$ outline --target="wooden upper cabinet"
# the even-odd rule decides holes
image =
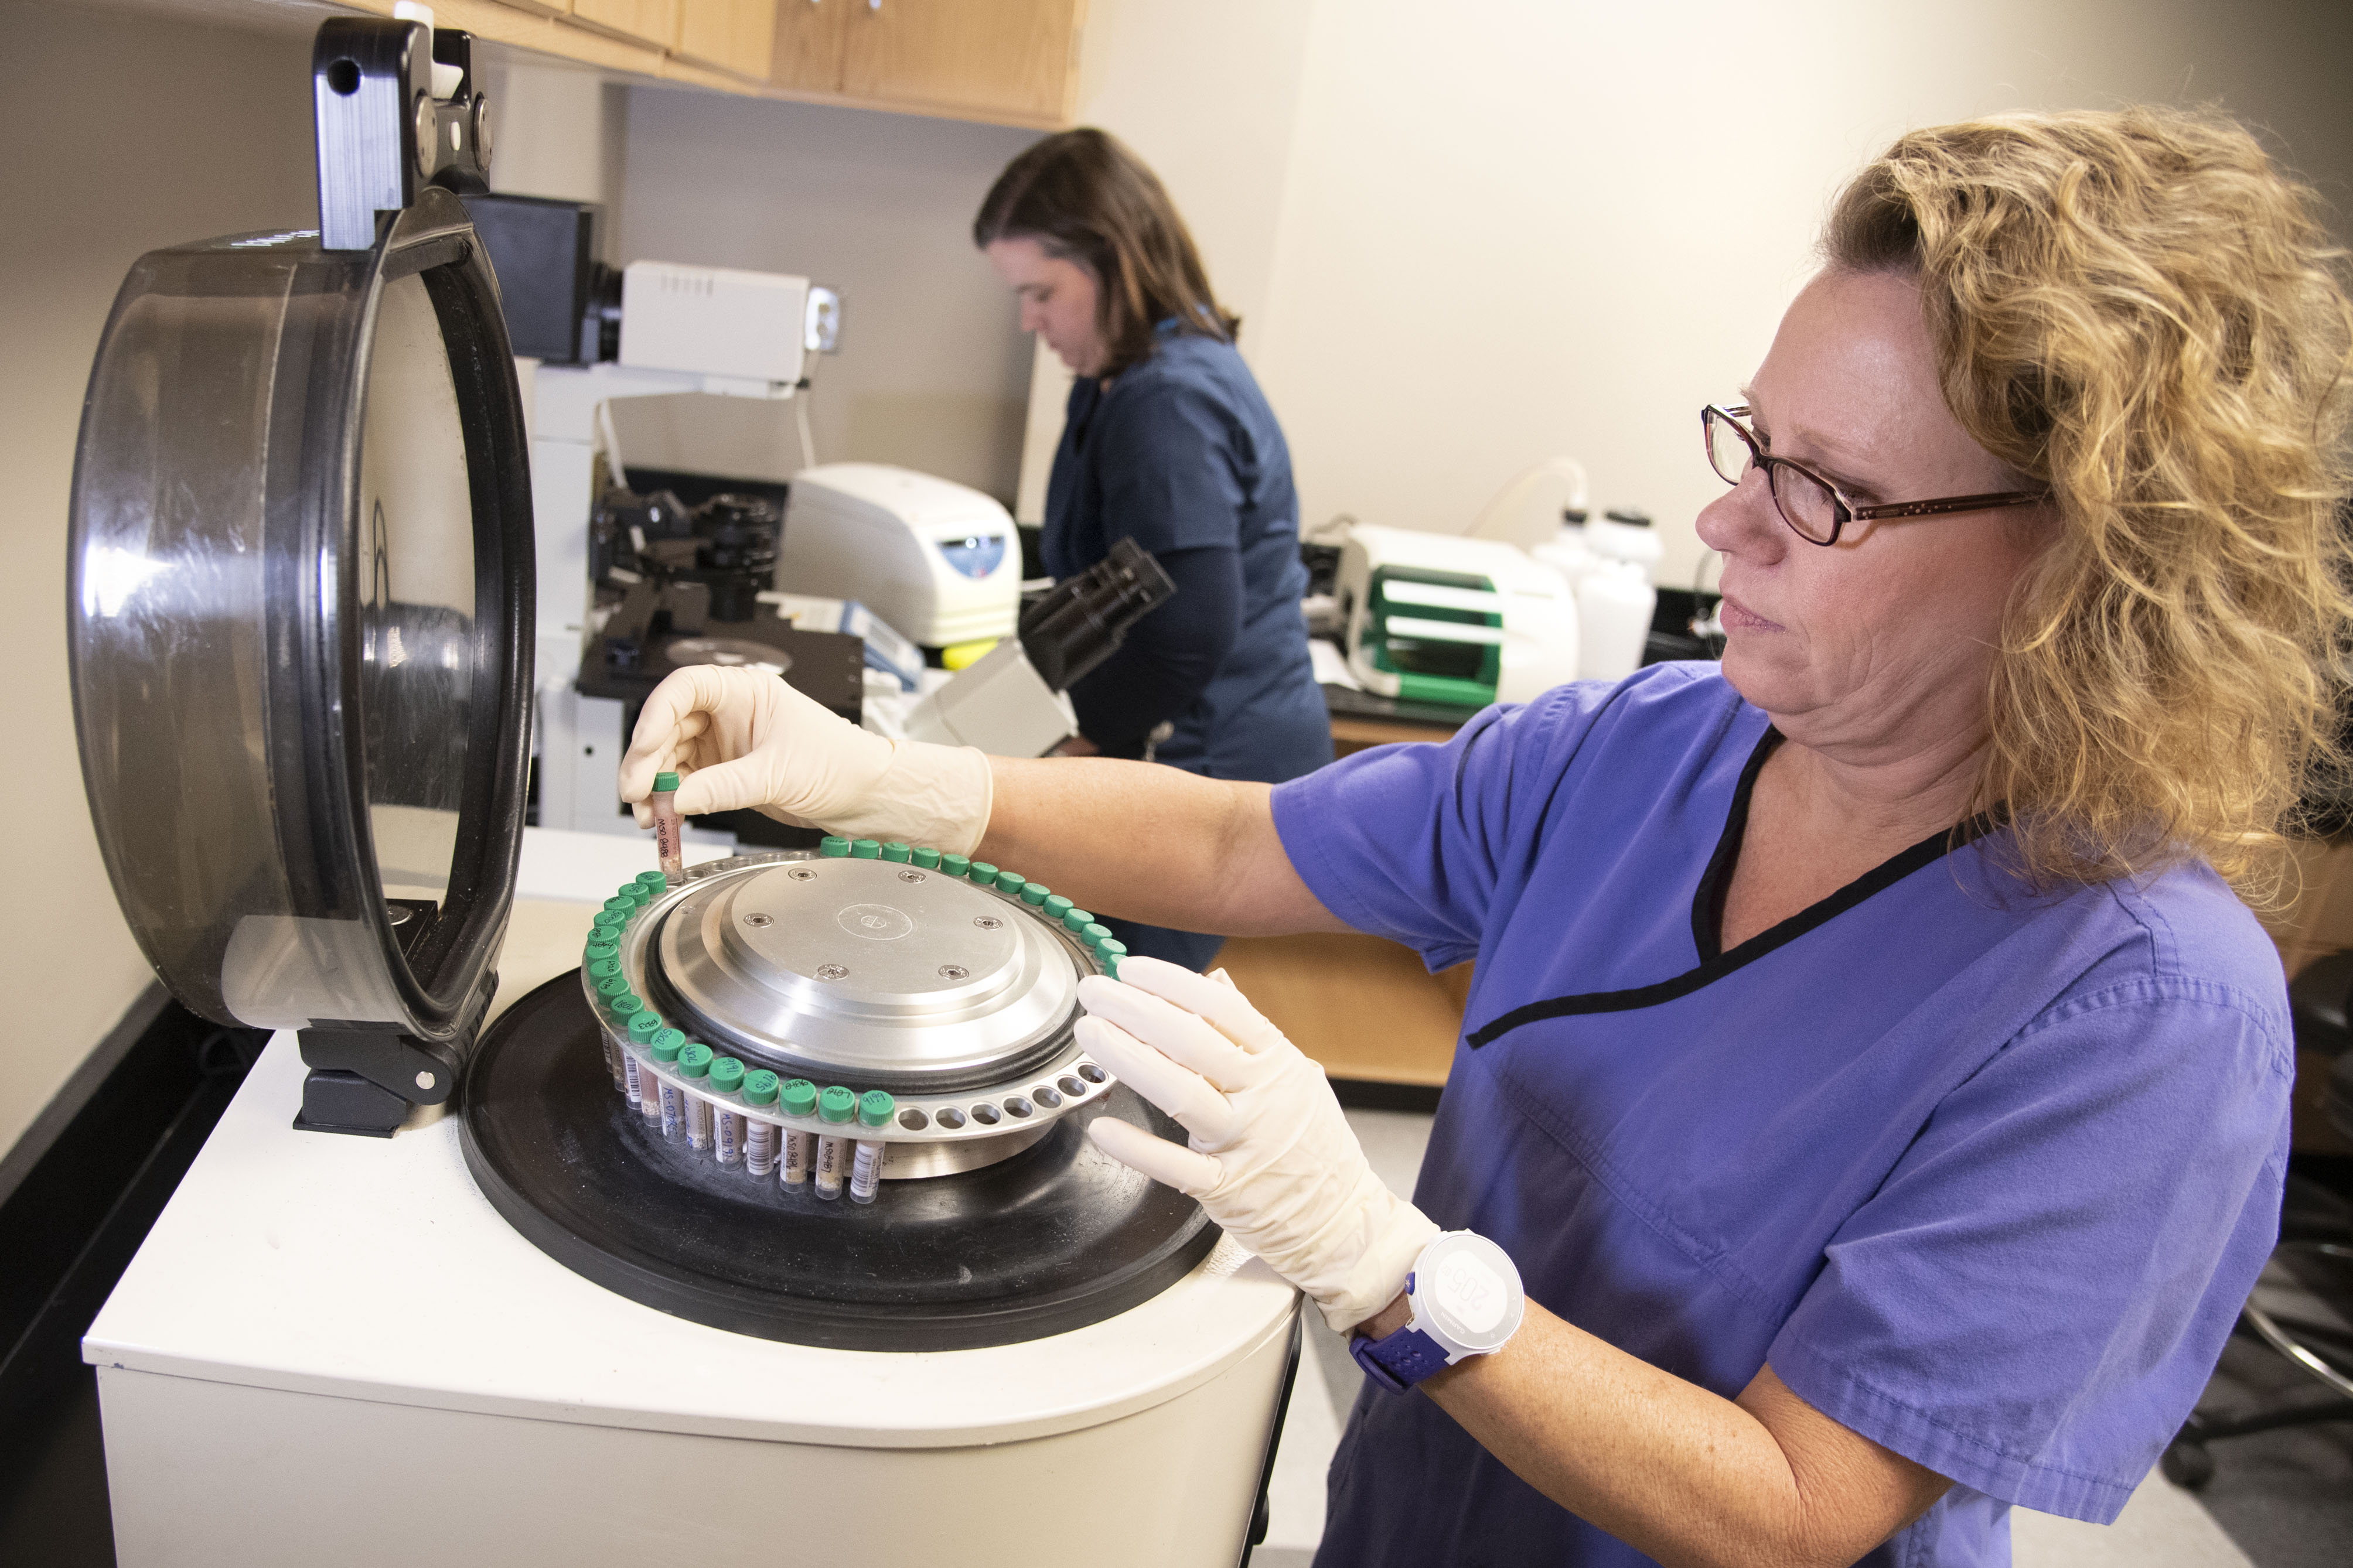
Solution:
[[[866,104],[1039,125],[1063,125],[1071,110],[1084,0],[779,0],[771,80],[776,87]]]
[[[570,13],[575,21],[629,38],[670,48],[678,35],[680,0],[573,0]]]
[[[781,0],[676,0],[679,16],[674,52],[685,58],[758,79],[768,79],[772,68],[775,37]]]

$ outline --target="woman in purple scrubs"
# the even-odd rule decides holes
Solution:
[[[2292,1052],[2280,962],[2234,889],[2262,890],[2304,776],[2330,753],[2323,670],[2349,631],[2333,528],[2349,312],[2307,201],[2235,125],[2141,110],[2001,119],[1907,134],[1846,189],[1828,226],[1824,269],[1798,297],[1747,389],[1702,418],[1709,459],[1729,486],[1697,525],[1725,561],[1723,666],[1672,665],[1484,712],[1447,746],[1383,747],[1272,789],[1103,761],[1008,761],[881,743],[807,706],[738,714],[754,683],[717,682],[649,705],[623,784],[640,795],[655,766],[703,766],[836,829],[909,823],[1133,919],[1227,933],[1363,929],[1414,945],[1434,968],[1477,959],[1467,1019],[1414,1203],[1379,1186],[1315,1068],[1227,984],[1141,959],[1081,986],[1097,1058],[1187,1125],[1189,1148],[1098,1120],[1104,1149],[1185,1191],[1313,1298],[1374,1369],[1334,1467],[1323,1564],[2001,1564],[2011,1506],[2112,1520],[2197,1396],[2273,1238],[2286,1147]],[[1527,1303],[1514,1332],[1502,1283],[1515,1267]]]

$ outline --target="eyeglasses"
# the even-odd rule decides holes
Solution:
[[[1987,493],[1874,506],[1859,506],[1827,479],[1789,459],[1767,455],[1741,420],[1751,413],[1750,407],[1707,405],[1702,412],[1703,430],[1711,466],[1726,483],[1737,486],[1750,472],[1762,468],[1779,516],[1801,539],[1820,546],[1835,544],[1848,521],[1906,518],[2001,509],[2032,504],[2052,499],[2049,490]]]

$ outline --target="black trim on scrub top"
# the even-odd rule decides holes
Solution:
[[[1725,828],[1694,898],[1694,934],[1702,963],[1683,973],[1652,984],[1617,991],[1571,994],[1525,1003],[1466,1036],[1466,1044],[1474,1050],[1526,1024],[1559,1017],[1638,1010],[1679,999],[1763,957],[1935,860],[1980,837],[1994,825],[1986,814],[1925,837],[1819,901],[1726,952],[1720,950],[1721,920],[1731,875],[1744,838],[1752,788],[1765,761],[1784,739],[1769,727],[1745,767],[1728,812]]]

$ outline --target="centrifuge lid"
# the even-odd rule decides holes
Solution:
[[[72,683],[86,786],[100,842],[124,917],[157,973],[181,1002],[217,1022],[259,1026],[377,1026],[446,1043],[469,1025],[506,921],[525,801],[533,613],[531,500],[522,408],[495,283],[458,198],[427,187],[366,251],[324,251],[312,231],[246,235],[159,250],[140,258],[121,288],[99,349],[86,401],[72,495],[69,606]]]

